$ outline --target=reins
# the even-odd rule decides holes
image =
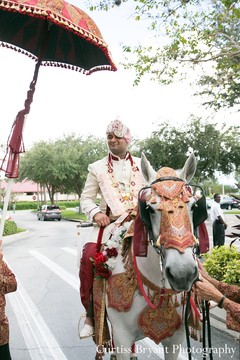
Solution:
[[[184,321],[186,337],[186,340],[188,352],[188,359],[190,360],[192,359],[191,348],[189,329],[188,323],[189,313],[190,307],[192,306],[197,316],[201,322],[202,324],[202,343],[203,343],[202,347],[203,351],[202,358],[206,359],[207,356],[206,349],[210,349],[208,350],[210,360],[213,360],[213,355],[211,349],[212,349],[211,338],[211,330],[210,321],[209,306],[208,301],[202,301],[202,320],[194,302],[191,297],[191,292],[190,290],[187,294],[187,299],[185,311]],[[206,329],[207,331],[208,348],[206,345]],[[206,326],[207,323],[207,328]]]
[[[192,358],[191,351],[191,347],[189,331],[188,321],[190,306],[190,301],[191,295],[190,290],[187,294],[187,300],[186,304],[184,320],[186,339],[187,346],[188,352],[188,359],[191,360]]]
[[[164,300],[166,291],[165,287],[161,288],[160,291],[160,299],[157,305],[154,305],[151,301],[147,295],[145,290],[143,284],[141,277],[140,272],[137,265],[136,255],[133,252],[133,257],[134,267],[138,283],[139,286],[142,294],[143,295],[145,300],[149,306],[153,309],[156,309],[161,306]]]
[[[203,321],[202,319],[203,325],[202,331],[203,345],[203,349],[206,349],[206,329],[207,331],[207,335],[209,354],[209,358],[212,360],[213,358],[212,350],[211,337],[210,315],[209,312],[209,305],[208,301],[202,301],[202,305]],[[203,358],[206,358],[206,353],[203,352]],[[205,327],[205,323],[207,324],[207,328]]]

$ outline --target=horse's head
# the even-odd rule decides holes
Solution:
[[[165,278],[175,291],[189,291],[198,274],[196,261],[194,257],[193,250],[196,240],[193,234],[192,215],[192,211],[195,201],[187,185],[195,173],[196,167],[195,155],[191,155],[187,160],[182,170],[178,172],[170,168],[164,167],[155,173],[151,169],[145,155],[142,155],[141,165],[143,174],[149,185],[139,192],[139,208],[141,219],[146,225],[149,231],[151,243],[159,254],[161,259]]]

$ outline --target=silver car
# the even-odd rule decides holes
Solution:
[[[55,205],[42,205],[39,210],[38,209],[37,216],[38,220],[46,221],[47,220],[53,220],[57,219],[59,221],[61,220],[62,216],[60,207]]]

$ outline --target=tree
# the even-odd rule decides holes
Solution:
[[[59,165],[58,170],[61,174],[61,184],[60,188],[62,193],[76,193],[79,198],[83,189],[86,179],[88,171],[88,165],[103,157],[107,153],[105,141],[92,136],[90,136],[85,139],[81,137],[76,138],[73,134],[55,142],[61,152],[61,162]]]
[[[134,0],[135,8],[134,16],[136,21],[145,21],[148,25],[148,29],[153,33],[154,41],[150,41],[148,47],[141,44],[135,47],[124,44],[123,49],[127,56],[124,65],[126,69],[134,69],[136,73],[135,85],[139,83],[144,75],[149,74],[153,80],[157,81],[161,84],[168,84],[176,78],[181,78],[192,68],[201,72],[199,76],[198,83],[201,89],[198,94],[207,96],[203,103],[217,110],[222,107],[234,107],[240,109],[240,6],[239,0],[156,0],[152,1],[144,0]],[[92,1],[90,6],[91,10],[109,10],[116,2],[108,0]],[[130,0],[123,0],[122,3],[130,3]],[[203,66],[204,72],[200,71]]]
[[[138,142],[136,147],[140,149],[138,153],[135,151],[140,157],[140,152],[144,152],[153,167],[157,171],[161,166],[166,166],[174,168],[179,168],[181,163],[182,165],[186,160],[186,155],[188,151],[188,144],[185,136],[183,132],[179,129],[169,125],[168,123],[160,124],[158,130],[153,132],[150,137]]]
[[[240,126],[235,126],[219,125],[216,123],[207,122],[193,116],[186,124],[181,124],[181,127],[170,126],[168,123],[160,124],[158,130],[153,132],[152,135],[144,140],[136,140],[132,147],[132,153],[139,156],[143,151],[152,165],[157,170],[163,166],[168,166],[179,170],[184,164],[190,152],[194,152],[197,159],[197,169],[194,180],[198,183],[203,183],[214,177],[216,171],[220,171],[224,174],[228,174],[235,171],[236,175],[240,170]],[[54,196],[56,192],[67,193],[76,193],[80,197],[88,172],[88,164],[93,162],[103,157],[107,153],[105,141],[91,136],[84,138],[70,135],[52,142],[46,142],[42,141],[37,143],[28,151],[24,154],[20,163],[19,180],[26,178],[40,184],[48,189],[50,199],[54,204]]]
[[[19,178],[20,181],[26,178],[40,184],[42,186],[47,188],[50,200],[53,205],[54,201],[54,196],[57,192],[66,193],[75,193],[80,197],[86,178],[88,164],[95,161],[103,156],[106,152],[106,146],[104,141],[93,137],[89,137],[85,139],[81,138],[82,137],[77,138],[73,135],[69,135],[55,141],[48,142],[42,141],[35,143],[33,147],[23,155],[20,163]]]
[[[215,172],[219,171],[225,174],[229,174],[239,168],[240,164],[240,158],[234,155],[240,150],[239,139],[240,141],[240,127],[236,126],[219,125],[216,123],[203,122],[200,118],[193,117],[191,122],[188,124],[185,135],[189,142],[190,147],[193,149],[198,161],[196,176],[199,181],[204,179],[213,177]]]
[[[54,204],[54,195],[60,191],[61,183],[61,175],[58,171],[58,164],[61,160],[60,154],[54,145],[54,142],[49,142],[41,141],[34,144],[31,150],[27,151],[22,157],[20,164],[19,173],[19,179],[20,181],[26,178],[40,184],[42,187],[46,187],[48,192],[51,203]]]
[[[228,174],[239,169],[240,165],[240,157],[238,156],[240,149],[240,127],[231,127],[224,125],[220,126],[216,123],[205,122],[198,118],[192,117],[190,121],[178,128],[165,123],[159,126],[159,130],[152,133],[152,136],[144,140],[138,142],[138,148],[145,153],[153,167],[157,170],[163,166],[168,166],[179,170],[184,164],[190,152],[194,152],[197,159],[197,168],[195,178],[197,183],[202,182],[206,179],[213,178],[216,171],[220,171],[225,174]]]

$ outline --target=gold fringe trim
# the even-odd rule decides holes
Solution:
[[[106,287],[106,279],[103,279],[103,292],[102,296],[101,311],[100,319],[99,330],[99,341],[98,341],[101,346],[103,341],[104,318],[105,320],[105,305]]]

